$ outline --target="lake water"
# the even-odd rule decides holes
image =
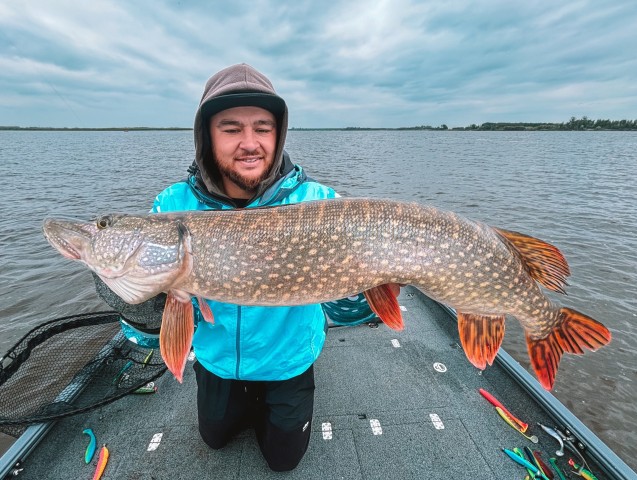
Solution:
[[[564,356],[553,393],[633,468],[637,470],[637,158],[637,132],[533,132],[293,131],[288,134],[287,149],[295,161],[303,165],[312,177],[336,188],[342,195],[384,197],[429,203],[496,226],[529,234],[560,246],[572,269],[567,297],[549,296],[604,323],[613,333],[612,345],[580,357]],[[194,154],[191,132],[0,132],[0,177],[3,205],[0,220],[0,354],[36,324],[65,315],[107,309],[95,293],[89,270],[62,258],[46,242],[41,233],[42,220],[49,215],[71,215],[87,219],[101,212],[147,212],[156,194],[169,184],[185,177]],[[528,359],[522,333],[517,323],[509,320],[503,347],[528,369]]]

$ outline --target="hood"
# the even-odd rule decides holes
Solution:
[[[273,113],[276,119],[278,136],[273,167],[268,178],[261,185],[255,196],[259,196],[280,177],[283,165],[283,152],[288,124],[288,111],[284,100],[277,95],[270,81],[262,74],[249,65],[244,63],[228,67],[215,74],[207,82],[195,118],[194,126],[195,160],[202,181],[209,193],[225,197],[223,191],[221,177],[213,159],[208,125],[210,117],[216,113],[225,109],[240,106],[257,106],[265,109]]]

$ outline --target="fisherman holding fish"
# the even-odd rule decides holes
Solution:
[[[199,429],[203,440],[213,449],[220,449],[242,428],[253,426],[262,452],[272,471],[294,470],[305,453],[310,437],[315,385],[313,364],[321,352],[326,336],[326,318],[320,304],[285,307],[244,306],[199,299],[194,303],[196,328],[192,341],[197,360],[194,365],[198,388],[197,394]],[[191,210],[217,210],[279,205],[337,197],[334,190],[308,178],[303,168],[292,163],[284,149],[288,119],[287,106],[266,77],[249,65],[241,64],[223,69],[208,80],[194,121],[195,160],[189,171],[188,179],[171,185],[157,196],[152,209],[154,213]],[[157,337],[166,298],[163,294],[138,305],[126,304],[95,275],[98,293],[114,308],[122,314],[125,333],[137,343],[148,345],[153,336]],[[362,296],[341,300],[352,308],[342,309],[337,301],[325,306],[331,318],[352,324],[367,321],[375,317]]]
[[[168,187],[156,198],[151,215],[105,215],[91,222],[46,218],[42,229],[48,241],[65,257],[82,262],[99,276],[98,291],[125,318],[129,336],[145,342],[141,331],[161,322],[159,342],[163,360],[180,382],[192,344],[197,358],[195,366],[200,434],[211,448],[221,448],[242,427],[253,424],[262,453],[273,470],[293,470],[307,450],[313,407],[314,381],[312,366],[325,342],[326,320],[321,304],[363,293],[368,305],[389,328],[403,328],[397,296],[398,284],[412,285],[431,298],[456,309],[460,342],[469,361],[480,370],[493,363],[503,338],[506,315],[515,317],[522,325],[533,370],[543,388],[552,389],[563,353],[580,355],[610,343],[611,333],[604,325],[589,316],[551,301],[539,287],[564,294],[570,268],[558,248],[534,237],[490,226],[431,206],[393,200],[337,198],[333,190],[307,178],[302,168],[292,164],[283,149],[287,127],[287,107],[263,75],[243,63],[223,70],[208,80],[195,120],[196,159],[188,179]],[[240,208],[273,205],[277,208]]]

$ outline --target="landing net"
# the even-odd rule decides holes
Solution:
[[[28,425],[50,421],[88,411],[109,403],[137,390],[167,371],[158,349],[143,348],[127,340],[121,331],[118,314],[114,312],[98,312],[64,317],[41,324],[28,333],[0,359],[0,432],[16,437],[20,436]]]

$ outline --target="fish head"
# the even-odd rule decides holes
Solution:
[[[48,218],[44,221],[43,230],[45,239],[66,258],[80,261],[99,276],[109,287],[127,303],[137,304],[168,290],[182,273],[187,264],[185,260],[189,253],[190,237],[188,230],[178,219],[164,215],[137,216],[120,214],[101,215],[91,222],[53,218]]]

